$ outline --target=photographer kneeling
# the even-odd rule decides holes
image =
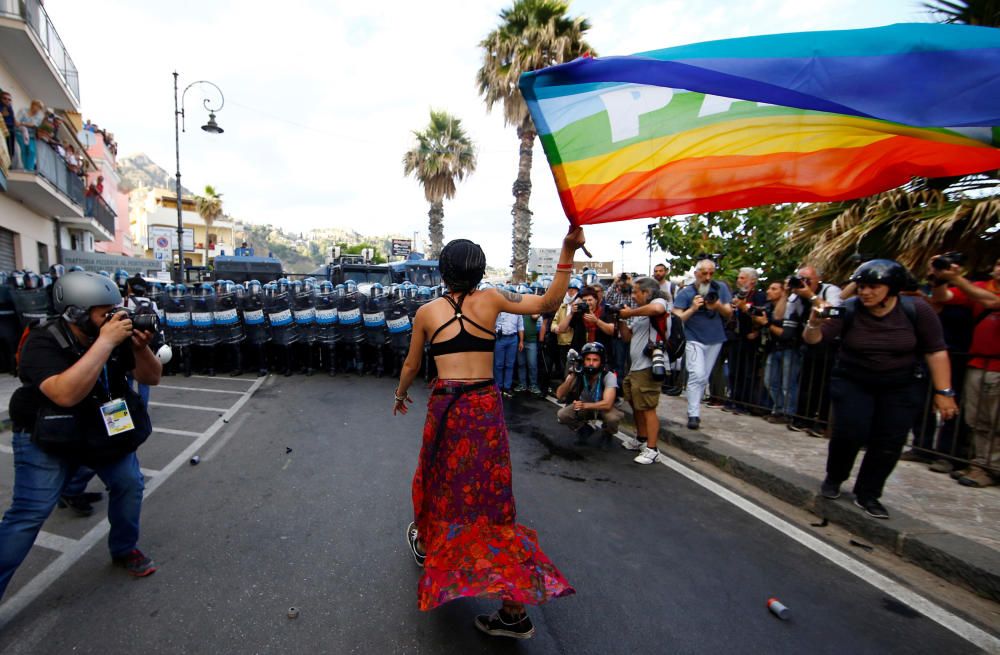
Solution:
[[[127,310],[118,307],[121,293],[110,279],[83,271],[66,274],[56,282],[52,296],[59,318],[32,328],[20,353],[20,377],[23,384],[10,399],[10,414],[15,428],[12,441],[15,465],[12,503],[0,522],[0,596],[32,546],[41,527],[55,507],[64,486],[81,465],[92,468],[109,489],[109,544],[112,560],[138,578],[155,572],[153,562],[137,548],[144,483],[135,451],[151,432],[151,425],[145,407],[125,378],[131,371],[138,382],[155,386],[160,381],[161,365],[148,346],[156,328],[155,315],[142,317],[147,330],[136,330]]]
[[[606,348],[598,342],[589,342],[581,349],[582,365],[578,359],[575,367],[567,364],[568,375],[556,391],[556,396],[559,401],[569,403],[557,413],[558,421],[576,431],[578,436],[578,443],[583,444],[591,434],[588,423],[592,420],[600,420],[602,424],[602,443],[609,443],[612,436],[617,433],[618,425],[625,414],[614,407],[617,393],[618,381],[615,373],[607,370]]]
[[[841,338],[841,348],[831,377],[832,427],[825,477],[820,493],[831,500],[840,497],[840,485],[849,477],[859,450],[864,446],[866,450],[854,487],[855,503],[873,518],[889,519],[889,513],[879,501],[885,483],[898,461],[908,434],[923,403],[926,386],[925,372],[920,360],[925,359],[934,387],[934,404],[944,420],[955,417],[957,409],[950,383],[950,364],[939,320],[932,308],[923,300],[898,296],[908,280],[907,270],[894,260],[876,259],[860,265],[850,279],[857,284],[858,294],[841,308],[822,307],[815,302],[802,339],[809,345]]]

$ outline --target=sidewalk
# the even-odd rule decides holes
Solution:
[[[701,431],[686,429],[686,399],[662,395],[658,411],[661,421],[661,438],[784,501],[806,509],[844,527],[868,541],[881,545],[933,573],[1000,603],[1000,487],[980,489],[962,487],[947,475],[930,472],[924,464],[900,462],[887,483],[882,500],[893,517],[887,521],[870,518],[853,504],[853,477],[843,484],[844,495],[834,502],[819,496],[818,489],[824,476],[828,441],[765,422],[760,416],[736,415],[702,405]]]

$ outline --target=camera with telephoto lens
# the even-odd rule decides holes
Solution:
[[[965,264],[967,258],[962,252],[949,252],[932,259],[931,265],[934,269],[943,271],[950,269],[952,265],[957,265],[961,266]]]
[[[583,300],[579,300],[573,305],[574,312],[582,314],[589,312],[589,305]]]
[[[705,294],[704,299],[706,305],[710,305],[719,301],[719,296],[718,291],[712,290]]]
[[[844,312],[844,308],[835,306],[827,305],[818,310],[817,314],[819,318],[841,318]]]
[[[141,310],[137,312],[126,308],[119,308],[106,314],[109,318],[115,314],[120,313],[125,313],[132,323],[135,330],[157,333],[160,331],[159,316],[151,309],[145,311]]]
[[[580,374],[582,371],[582,359],[578,352],[574,349],[569,349],[566,361],[566,372],[571,373]]]
[[[667,359],[664,350],[664,343],[660,341],[646,343],[643,353],[652,360],[651,375],[655,381],[661,381],[666,378],[667,368]]]

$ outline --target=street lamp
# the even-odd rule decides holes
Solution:
[[[209,113],[209,121],[200,128],[211,134],[221,134],[225,131],[216,122],[216,112],[221,110],[224,105],[224,96],[220,88],[210,81],[201,80],[193,82],[184,89],[178,102],[178,74],[175,70],[173,74],[174,80],[176,179],[177,231],[178,257],[178,266],[176,276],[176,283],[183,283],[183,270],[184,266],[183,247],[182,198],[179,152],[179,133],[185,131],[184,120],[185,116],[184,101],[187,91],[195,85],[204,84],[212,87],[218,92],[220,99],[218,106],[212,107],[209,99],[203,99],[203,105]]]
[[[620,241],[622,252],[622,273],[625,273],[625,246],[630,244],[633,242],[629,240],[622,240]]]

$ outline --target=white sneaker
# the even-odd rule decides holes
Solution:
[[[626,437],[625,441],[622,442],[622,447],[627,450],[638,451],[645,447],[645,443],[641,442],[636,439],[632,437]]]
[[[633,461],[640,464],[646,465],[654,463],[658,459],[659,453],[657,449],[652,449],[648,447],[643,447],[640,453]]]

